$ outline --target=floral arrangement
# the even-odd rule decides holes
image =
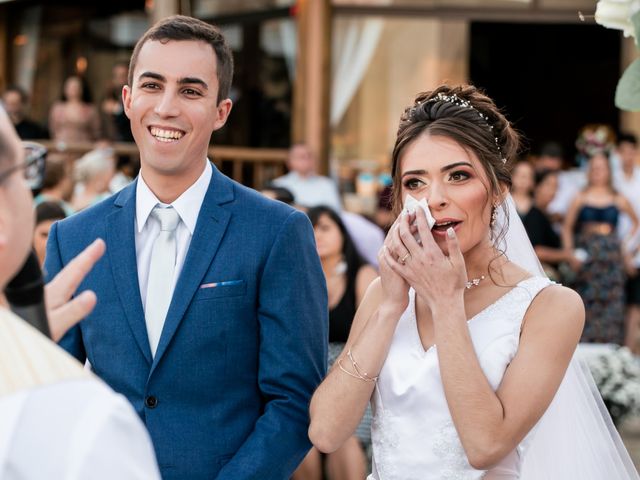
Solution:
[[[626,37],[633,36],[637,47],[640,47],[640,0],[599,0],[596,6],[595,19],[596,23],[608,28],[622,30]],[[640,57],[627,68],[620,79],[616,89],[615,104],[619,109],[631,111],[640,111]]]
[[[615,133],[610,126],[603,124],[589,124],[580,129],[576,143],[576,147],[579,153],[584,156],[589,157],[597,153],[608,153],[615,147]]]
[[[627,415],[640,413],[640,362],[634,356],[628,348],[615,345],[601,345],[581,344],[579,349],[580,357],[586,361],[605,404],[609,411],[615,424],[618,425]]]

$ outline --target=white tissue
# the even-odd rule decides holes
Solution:
[[[433,227],[436,222],[429,209],[426,198],[423,197],[420,201],[416,200],[415,198],[408,194],[407,194],[404,201],[403,213],[408,214],[415,213],[417,208],[422,208],[425,213],[429,229]]]

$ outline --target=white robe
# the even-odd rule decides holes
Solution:
[[[0,308],[0,478],[5,480],[53,478],[69,480],[80,479],[160,479],[151,441],[142,423],[127,400],[114,392],[59,347],[5,308]]]

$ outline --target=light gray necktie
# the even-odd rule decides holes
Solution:
[[[155,356],[156,351],[172,296],[172,290],[177,248],[176,243],[176,230],[180,220],[180,216],[173,207],[163,208],[156,206],[150,214],[161,223],[160,231],[153,245],[150,264],[147,289],[145,315],[148,335],[152,356]]]

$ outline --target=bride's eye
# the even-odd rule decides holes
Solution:
[[[462,181],[467,179],[471,177],[471,176],[468,172],[459,170],[461,171],[455,171],[451,173],[449,177],[451,181]]]
[[[409,178],[403,183],[404,187],[409,190],[414,190],[421,187],[421,186],[426,184],[424,182],[417,178]]]

